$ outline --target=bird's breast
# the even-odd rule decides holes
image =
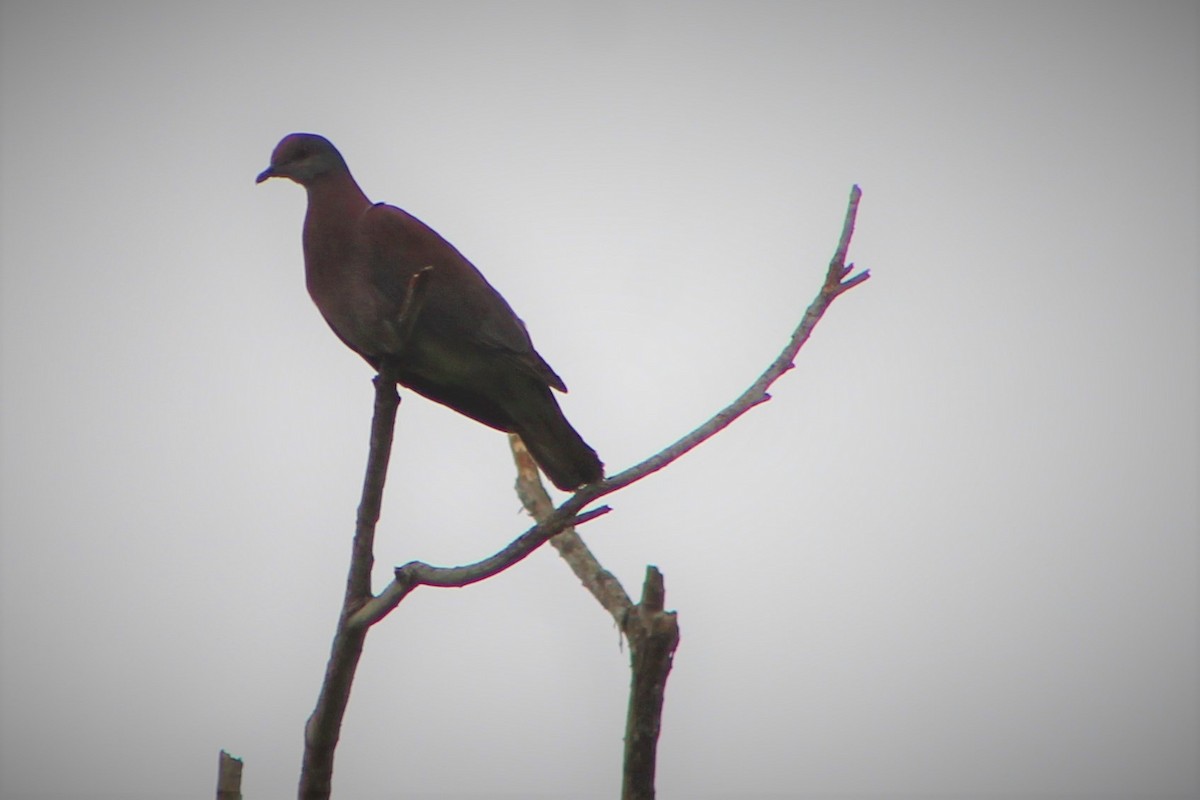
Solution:
[[[366,281],[351,273],[336,281],[309,281],[308,288],[310,296],[327,323],[344,342],[362,355],[370,357],[386,355],[397,351],[399,347],[397,331],[393,322],[394,314],[390,304]]]

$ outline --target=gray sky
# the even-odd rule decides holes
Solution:
[[[0,562],[0,796],[8,798],[209,797],[220,747],[245,758],[247,798],[285,797],[294,791],[304,722],[314,703],[342,590],[371,410],[370,369],[331,335],[303,291],[300,233],[305,194],[286,182],[253,183],[282,134],[315,130],[337,143],[367,194],[413,211],[471,257],[526,321],[539,349],[571,387],[565,411],[614,472],[650,455],[729,401],[775,356],[821,281],[853,182],[865,191],[852,257],[874,277],[836,303],[768,404],[666,471],[610,499],[616,511],[583,529],[602,561],[635,591],[647,562],[661,567],[683,634],[668,692],[658,771],[661,798],[946,795],[1184,797],[1197,792],[1197,175],[1197,10],[1195,4],[257,4],[36,3],[0,6],[3,508]],[[370,635],[337,756],[337,796],[366,799],[429,791],[444,797],[616,797],[628,664],[611,622],[549,549],[483,586],[418,592]],[[414,396],[405,396],[378,545],[376,583],[409,558],[451,565],[484,557],[523,529],[505,437]]]

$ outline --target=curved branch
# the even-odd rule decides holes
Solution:
[[[424,585],[447,588],[460,588],[486,579],[518,563],[564,528],[580,525],[608,513],[612,508],[601,506],[581,514],[576,512],[593,499],[580,497],[580,492],[564,503],[543,521],[530,528],[494,555],[472,564],[453,567],[438,567],[419,561],[412,561],[395,569],[395,577],[379,595],[366,603],[347,621],[350,627],[369,627],[390,613],[416,586]]]
[[[497,553],[474,564],[456,567],[436,567],[417,560],[396,568],[394,580],[378,595],[366,602],[347,622],[351,628],[368,627],[385,617],[418,585],[461,587],[487,578],[517,563],[565,528],[585,522],[609,511],[603,507],[581,514],[582,510],[593,501],[617,491],[663,468],[723,430],[752,408],[769,400],[768,388],[794,365],[794,359],[829,306],[838,296],[868,280],[871,274],[865,270],[851,277],[855,265],[845,263],[856,220],[861,191],[856,184],[852,189],[838,246],[830,263],[821,289],[808,307],[785,347],[755,382],[736,399],[706,422],[668,447],[618,474],[583,487],[560,505],[544,519]]]

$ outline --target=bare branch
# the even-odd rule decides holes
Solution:
[[[394,374],[385,366],[374,379],[376,390],[375,407],[370,438],[369,455],[356,522],[356,528],[345,600],[346,606],[359,605],[371,596],[370,576],[373,565],[373,541],[379,517],[394,431],[394,422],[399,402]]]
[[[830,277],[836,274],[837,278],[832,283],[840,283],[849,273],[851,269],[846,268],[845,262],[856,223],[858,205],[861,198],[861,189],[855,184],[851,191],[848,207],[838,245],[831,263],[827,277],[826,288],[836,288],[830,286]],[[841,288],[839,293],[850,287]],[[862,275],[868,275],[865,271]],[[859,282],[867,278],[863,277]]]
[[[216,794],[216,800],[242,800],[241,784],[242,782],[243,764],[242,760],[232,756],[223,749],[219,754],[219,770]]]
[[[550,545],[556,549],[585,587],[610,614],[619,627],[624,625],[633,602],[620,583],[609,571],[603,568],[573,526],[569,526],[549,540]],[[535,462],[519,436],[510,433],[509,439],[517,471],[516,491],[526,509],[535,520],[542,522],[553,512],[554,506],[542,482]]]
[[[527,557],[551,537],[566,527],[580,525],[605,514],[612,510],[607,506],[602,506],[583,513],[576,512],[590,500],[582,498],[577,502],[568,501],[550,514],[544,522],[535,525],[497,553],[476,563],[453,567],[438,567],[419,561],[413,561],[395,569],[395,577],[379,595],[366,603],[347,623],[352,627],[371,626],[389,613],[417,586],[424,585],[447,588],[459,588],[484,580],[512,566]]]
[[[853,270],[844,263],[854,229],[861,190],[855,185],[852,190],[842,232],[836,252],[830,263],[822,289],[810,304],[788,343],[780,354],[745,392],[705,423],[670,446],[630,468],[595,485],[598,489],[593,499],[624,487],[666,466],[725,428],[752,408],[771,399],[766,390],[780,377],[794,366],[794,359],[829,306],[837,296],[869,279],[869,272],[865,271],[847,281],[842,280]],[[581,492],[587,492],[594,487],[584,487]]]
[[[375,379],[375,406],[370,437],[369,455],[357,520],[345,595],[317,704],[306,725],[304,754],[299,785],[299,797],[303,800],[325,800],[331,793],[334,754],[358,661],[361,655],[367,629],[348,625],[351,615],[371,598],[370,577],[373,561],[373,540],[378,519],[392,442],[396,412],[399,403],[394,372],[384,366]]]
[[[665,592],[663,576],[655,566],[647,566],[641,601],[632,610],[623,628],[630,643],[631,663],[631,682],[626,725],[622,800],[654,800],[657,744],[660,732],[666,684],[673,664],[673,656],[679,644],[679,630],[675,612],[664,612]]]

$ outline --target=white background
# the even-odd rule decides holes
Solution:
[[[3,503],[0,797],[8,798],[211,797],[219,747],[245,758],[247,799],[293,795],[305,721],[315,699],[343,586],[371,409],[370,369],[331,335],[304,293],[299,236],[305,193],[287,182],[253,183],[281,136],[300,129],[330,136],[370,197],[403,206],[436,228],[478,265],[527,322],[539,350],[570,385],[565,412],[615,473],[676,439],[738,394],[778,352],[823,278],[853,182],[865,190],[852,257],[873,279],[836,302],[769,403],[668,470],[610,499],[614,512],[582,530],[604,563],[635,593],[647,562],[660,566],[683,633],[668,691],[659,763],[660,798],[878,796],[1191,796],[1197,791],[1197,7],[1192,3],[913,4],[717,3],[72,4],[34,1],[0,6]],[[370,635],[337,755],[337,797],[614,798],[618,793],[628,661],[611,622],[548,548],[491,582],[464,590],[419,590]],[[409,558],[454,565],[486,556],[523,529],[505,437],[415,396],[405,396],[378,545],[377,586]]]

